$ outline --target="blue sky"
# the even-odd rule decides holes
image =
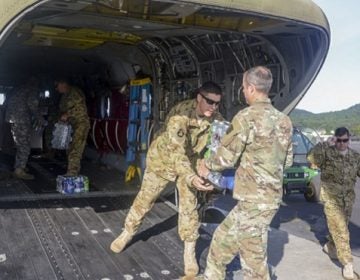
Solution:
[[[335,111],[346,109],[356,104],[360,103],[360,15],[360,0],[348,0],[344,1],[334,0],[312,0],[323,10],[327,17],[331,28],[331,38],[330,49],[326,60],[316,79],[304,97],[297,106],[296,108],[306,110],[315,113]]]

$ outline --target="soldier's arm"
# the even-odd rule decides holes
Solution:
[[[69,117],[75,116],[74,115],[79,108],[79,107],[83,101],[84,97],[80,91],[73,89],[74,92],[71,93],[71,98],[68,98],[68,101],[66,105],[66,112],[63,113],[67,113]]]
[[[37,119],[42,119],[42,117],[39,111],[39,100],[38,91],[35,89],[31,89],[27,97],[27,105],[33,117]]]
[[[286,118],[287,124],[285,124],[285,127],[284,134],[286,138],[286,142],[289,143],[288,145],[285,162],[285,166],[284,167],[285,169],[291,167],[293,164],[293,150],[292,135],[293,129],[291,121],[289,118]]]
[[[320,170],[323,163],[325,155],[325,149],[327,145],[326,143],[320,142],[314,146],[308,153],[307,155],[307,159],[311,164],[316,166],[320,168]]]
[[[211,156],[205,160],[205,166],[214,171],[220,171],[229,168],[233,167],[237,163],[246,144],[249,139],[250,129],[247,123],[243,118],[239,117],[235,117],[232,122],[229,130],[226,135],[222,138],[220,147],[217,149],[216,153]]]
[[[291,167],[293,164],[293,145],[291,140],[290,143],[288,147],[286,156],[284,169]]]
[[[169,118],[167,123],[166,130],[167,135],[169,142],[169,148],[173,152],[167,156],[172,157],[172,162],[174,162],[174,167],[176,171],[178,176],[184,176],[187,183],[190,187],[192,181],[196,175],[196,173],[192,168],[190,160],[186,154],[187,136],[188,121],[187,117],[183,116],[176,115]]]

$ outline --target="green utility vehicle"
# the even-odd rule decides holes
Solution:
[[[284,196],[287,196],[293,193],[300,193],[304,194],[305,199],[310,202],[314,202],[318,201],[319,195],[319,170],[310,168],[310,165],[306,158],[307,152],[314,146],[316,139],[309,140],[311,137],[306,136],[304,132],[298,128],[294,128],[293,137],[293,145],[294,161],[293,166],[289,168],[284,171],[283,190]]]

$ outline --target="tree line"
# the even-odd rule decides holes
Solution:
[[[360,103],[347,109],[339,111],[335,111],[317,114],[309,112],[305,110],[298,109],[294,109],[289,115],[292,121],[294,126],[303,127],[308,127],[314,129],[318,131],[326,131],[326,134],[331,134],[334,129],[338,127],[344,126],[348,128],[353,136],[360,136]]]

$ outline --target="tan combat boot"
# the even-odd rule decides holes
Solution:
[[[323,246],[323,250],[330,258],[331,259],[336,260],[338,259],[336,249],[333,243],[332,242],[328,242]]]
[[[124,230],[111,244],[110,249],[115,253],[120,253],[131,240],[134,234],[130,233],[126,230]]]
[[[355,279],[353,267],[353,264],[351,263],[346,263],[348,264],[344,265],[342,272],[343,276],[346,280],[351,280]]]
[[[199,266],[198,266],[195,254],[195,248],[196,242],[194,241],[190,242],[186,241],[184,243],[184,272],[185,276],[189,277],[193,277],[197,275],[199,271]]]
[[[26,173],[24,169],[20,168],[16,168],[14,172],[14,176],[17,178],[25,180],[33,180],[34,178],[34,176],[32,174]]]

